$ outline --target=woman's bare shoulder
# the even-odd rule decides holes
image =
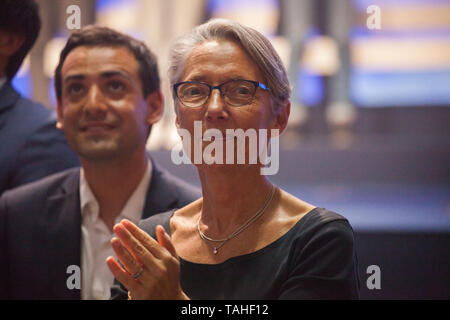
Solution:
[[[311,211],[316,208],[316,206],[298,198],[292,195],[286,191],[280,189],[280,195],[279,208],[280,212],[288,218],[297,218],[297,220],[301,219],[305,215]]]
[[[267,217],[267,224],[265,225],[266,231],[266,238],[261,242],[265,245],[274,241],[282,236],[301,220],[303,217],[317,207],[300,199],[299,199],[285,191],[281,189],[277,193],[276,204],[273,211],[273,215]]]
[[[202,206],[203,198],[201,198],[175,211],[171,219],[170,224],[171,229],[174,233],[178,229],[182,228],[186,226],[191,226],[194,220],[197,218]]]

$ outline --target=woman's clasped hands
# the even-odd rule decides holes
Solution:
[[[168,300],[189,299],[182,290],[180,284],[180,263],[174,247],[169,236],[161,225],[156,227],[156,237],[157,241],[139,228],[129,220],[124,219],[119,223],[114,226],[113,230],[117,236],[111,239],[111,244],[116,255],[117,259],[111,256],[106,259],[106,263],[115,277],[128,291],[129,298],[135,300],[145,299]]]

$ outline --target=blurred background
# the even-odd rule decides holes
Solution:
[[[39,0],[43,25],[39,39],[13,83],[22,94],[41,102],[49,108],[54,108],[53,75],[60,51],[73,27],[95,24],[111,27],[143,40],[158,56],[163,90],[166,98],[164,119],[153,128],[148,147],[157,162],[192,183],[199,184],[195,168],[190,165],[175,166],[170,159],[170,150],[179,139],[174,126],[173,102],[167,79],[167,59],[170,46],[175,38],[213,17],[225,17],[255,28],[267,36],[278,51],[288,71],[293,90],[291,113],[288,130],[282,135],[280,149],[280,171],[269,179],[301,199],[347,216],[355,231],[361,284],[361,298],[366,299],[450,299],[450,195],[450,0],[166,0]],[[366,282],[370,275],[366,272],[369,265],[378,265],[381,271],[381,288],[369,290]]]

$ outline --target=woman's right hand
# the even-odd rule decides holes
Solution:
[[[129,297],[134,300],[146,299],[165,300],[176,300],[180,299],[185,300],[189,299],[181,289],[180,280],[180,265],[178,256],[169,236],[161,225],[156,227],[156,235],[157,241],[151,237],[145,232],[139,228],[129,220],[123,220],[113,228],[118,238],[112,238],[111,243],[118,259],[120,263],[113,257],[108,257],[106,260],[108,266],[115,277],[129,292]]]

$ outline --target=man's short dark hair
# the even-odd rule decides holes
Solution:
[[[26,56],[36,41],[40,32],[41,24],[39,13],[39,5],[33,0],[0,0],[0,29],[17,34],[25,35],[25,41],[16,53],[9,57],[5,72],[8,79],[11,81],[19,69]]]
[[[57,100],[61,101],[62,95],[62,84],[61,73],[63,64],[66,58],[71,51],[80,46],[86,46],[99,47],[103,46],[108,47],[123,46],[127,48],[132,52],[138,63],[139,67],[139,74],[143,87],[143,94],[144,98],[160,88],[160,81],[156,57],[144,43],[129,36],[106,27],[94,26],[87,26],[71,34],[65,46],[61,52],[59,62],[55,71],[55,82],[54,82]]]

